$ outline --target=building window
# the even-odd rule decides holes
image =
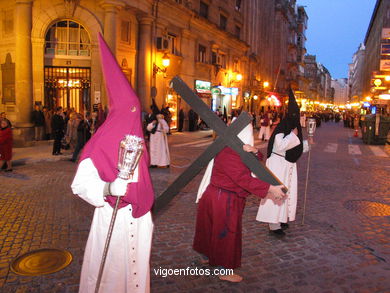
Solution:
[[[4,37],[5,36],[11,35],[13,34],[14,24],[14,11],[12,10],[7,10],[9,11],[4,11],[2,16],[3,20],[2,27]]]
[[[241,9],[241,0],[236,0],[235,3],[235,10],[240,11]]]
[[[209,5],[202,1],[200,1],[200,8],[199,12],[200,16],[205,18],[207,19],[208,17],[208,13]]]
[[[205,46],[199,44],[198,49],[198,62],[205,63],[207,63],[206,54],[207,53],[206,48]]]
[[[238,72],[239,71],[238,68],[238,60],[234,60],[233,63],[233,70],[234,72]]]
[[[123,42],[130,43],[130,22],[128,21],[122,21],[121,24],[121,41]]]
[[[220,54],[219,57],[219,64],[220,64],[222,68],[226,68],[226,55],[224,54]]]
[[[50,55],[56,55],[79,56],[90,56],[90,52],[91,48],[90,38],[88,33],[83,26],[76,22],[69,20],[62,20],[57,22],[51,26],[46,34],[45,41],[45,54]]]
[[[212,52],[211,59],[211,63],[214,64],[219,64],[218,61],[217,54],[216,52]]]
[[[222,14],[220,16],[220,29],[222,30],[226,30],[227,26],[227,17]]]
[[[177,44],[177,37],[173,34],[168,34],[167,39],[168,37],[168,48],[170,53],[176,55],[177,55],[177,48],[176,50]]]
[[[235,29],[235,36],[239,39],[240,39],[241,31],[241,30],[240,26],[237,26],[236,24]]]

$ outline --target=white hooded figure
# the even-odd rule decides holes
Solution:
[[[170,156],[168,144],[167,134],[169,131],[169,127],[162,114],[157,114],[156,119],[147,125],[147,131],[151,132],[150,137],[150,145],[149,143],[150,151],[150,165],[152,166],[165,167],[169,167],[170,163]]]
[[[271,170],[288,189],[287,198],[284,202],[277,204],[268,197],[261,199],[260,205],[256,219],[257,221],[269,223],[270,233],[276,236],[285,236],[283,229],[289,226],[284,224],[290,221],[294,221],[295,219],[297,205],[298,187],[297,171],[296,162],[302,154],[304,148],[303,146],[302,129],[300,123],[300,117],[299,108],[297,104],[291,88],[289,94],[288,115],[278,125],[275,129],[271,137],[268,145],[266,166]]]

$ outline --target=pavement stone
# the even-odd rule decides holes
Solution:
[[[304,154],[298,163],[299,193],[297,220],[291,223],[285,238],[277,239],[269,235],[266,225],[255,221],[259,200],[253,196],[248,197],[243,219],[243,246],[242,267],[237,271],[245,277],[243,283],[235,284],[220,281],[216,276],[169,276],[165,278],[154,273],[157,269],[179,268],[206,269],[210,267],[200,264],[198,255],[192,250],[192,243],[196,212],[195,198],[201,175],[192,180],[164,211],[154,216],[155,227],[153,240],[151,262],[151,292],[264,292],[268,293],[299,292],[376,292],[381,293],[390,292],[390,217],[369,203],[382,204],[384,209],[390,205],[389,181],[390,159],[377,157],[370,153],[360,139],[353,137],[353,131],[330,122],[317,129],[311,156],[305,224],[301,224],[307,160],[308,156]],[[32,148],[15,149],[20,164],[15,164],[14,174],[0,173],[0,292],[65,292],[77,292],[83,253],[92,217],[93,208],[71,193],[70,186],[77,165],[66,160],[70,155],[51,157],[51,142],[44,142]],[[52,248],[66,249],[72,253],[73,261],[67,268],[54,274],[35,277],[18,276],[9,270],[9,266],[16,257],[33,249]],[[168,169],[150,169],[156,194],[161,194],[165,187],[177,177],[205,148],[187,147],[174,147],[177,144],[206,139],[210,132],[184,133],[169,135],[173,165]],[[339,143],[339,152],[331,154],[323,151],[327,142]],[[348,154],[348,144],[356,144],[364,151],[361,156]],[[363,208],[357,208],[356,202],[361,203]]]

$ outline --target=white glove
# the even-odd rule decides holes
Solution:
[[[120,178],[116,178],[113,182],[109,183],[108,189],[109,195],[118,196],[124,196],[126,192],[128,183],[130,182],[130,178],[129,180],[125,180]]]

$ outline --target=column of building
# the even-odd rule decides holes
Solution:
[[[194,53],[195,51],[195,36],[190,30],[184,29],[181,32],[182,41],[181,41],[183,58],[182,65],[182,69],[181,76],[184,82],[185,82],[189,85],[194,85],[195,63]],[[188,130],[188,116],[187,114],[190,108],[186,103],[182,100],[181,106],[186,114],[184,122],[184,130]]]
[[[15,95],[18,112],[16,127],[20,129],[15,134],[21,138],[25,136],[26,128],[32,127],[31,121],[31,117],[33,101],[32,66],[32,45],[31,40],[32,18],[32,0],[17,0],[15,7],[15,86]]]
[[[151,102],[150,93],[151,95],[151,84],[152,70],[151,66],[152,48],[152,28],[153,18],[149,16],[144,16],[139,18],[139,40],[138,61],[137,84],[137,90],[142,106],[143,110],[146,111],[149,109]]]
[[[104,9],[104,28],[103,32],[104,38],[114,55],[116,55],[117,37],[117,23],[118,13],[125,5],[123,2],[114,0],[104,0],[99,2],[100,6]],[[108,102],[107,100],[107,96],[105,93],[101,98],[101,103],[106,106]]]

